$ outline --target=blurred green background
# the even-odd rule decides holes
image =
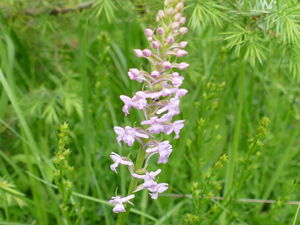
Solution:
[[[69,209],[76,203],[71,214],[71,224],[114,224],[117,216],[106,202],[114,195],[118,186],[118,194],[125,196],[131,178],[126,168],[120,165],[119,175],[110,170],[110,153],[114,152],[135,158],[138,151],[138,143],[131,147],[118,145],[113,126],[127,126],[143,120],[142,114],[134,109],[126,118],[122,110],[123,104],[118,96],[125,95],[132,97],[136,91],[141,90],[142,85],[128,78],[127,73],[130,68],[152,69],[148,61],[136,57],[132,49],[144,49],[150,46],[144,34],[145,27],[153,29],[157,26],[155,19],[157,11],[163,7],[163,0],[99,0],[86,2],[78,0],[0,0],[0,127],[0,224],[69,224],[60,213],[61,195],[53,185],[55,150],[58,146],[58,135],[61,124],[69,124],[67,148],[71,151],[68,163],[75,168],[70,178],[74,195],[70,198]],[[158,181],[170,183],[168,191],[156,200],[152,200],[146,191],[136,194],[134,212],[130,213],[127,224],[297,224],[297,202],[293,206],[289,201],[300,201],[298,179],[299,174],[300,108],[299,88],[300,66],[300,6],[298,1],[287,0],[269,1],[255,0],[249,1],[185,0],[184,14],[187,18],[188,33],[182,38],[190,43],[185,47],[189,54],[183,58],[191,66],[180,74],[185,77],[182,87],[190,91],[181,101],[181,113],[176,119],[185,119],[185,125],[178,140],[169,139],[173,147],[173,152],[167,164],[157,166],[154,158],[152,169],[162,168]],[[229,161],[208,181],[216,163],[223,154],[229,155]],[[256,139],[262,132],[256,129],[261,125],[262,117],[268,117],[271,122],[264,137]],[[215,196],[226,196],[227,192],[233,194],[233,200],[229,202],[210,197]],[[258,202],[254,199],[272,199],[275,203]],[[203,201],[197,202],[198,194],[206,196]],[[245,202],[236,201],[240,198],[251,199]],[[255,142],[255,149],[250,145]]]

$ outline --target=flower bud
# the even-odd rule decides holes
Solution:
[[[188,55],[188,52],[184,50],[179,49],[177,52],[177,56],[180,58],[186,55],[187,53]]]
[[[174,72],[172,75],[174,76],[172,77],[178,77],[179,75],[179,73],[178,72]]]
[[[160,45],[159,42],[155,41],[152,42],[152,46],[154,49],[158,49]]]
[[[149,37],[147,38],[149,42],[152,42],[153,40],[153,38],[151,37]]]
[[[140,75],[140,71],[138,69],[134,68],[129,70],[131,71],[130,72],[136,77]]]
[[[181,26],[183,24],[186,22],[186,17],[181,17],[179,21]]]
[[[184,35],[186,32],[187,34],[188,28],[186,27],[182,27],[179,29],[179,33],[182,35]]]
[[[173,36],[169,36],[166,41],[167,41],[167,43],[171,45],[172,44],[173,44],[175,40]]]
[[[163,35],[164,33],[164,29],[161,27],[160,26],[157,30],[157,34],[159,35]]]
[[[164,11],[163,10],[159,10],[157,14],[157,17],[158,21],[156,22],[159,22],[159,20],[164,18],[165,14],[164,16]]]
[[[167,6],[170,4],[173,4],[174,2],[174,0],[165,0],[164,5]]]
[[[153,33],[153,31],[152,30],[147,28],[147,29],[144,30],[145,33],[147,37],[152,37]]]
[[[155,70],[151,72],[151,76],[154,78],[158,78],[160,76],[160,72],[156,70]]]
[[[183,83],[181,78],[179,77],[176,77],[172,78],[172,84],[174,87],[178,87]]]
[[[177,30],[179,27],[180,23],[178,22],[174,22],[172,25],[172,29],[175,30]]]
[[[185,69],[190,65],[184,62],[183,62],[179,64],[178,67],[180,70],[183,70]]]
[[[145,57],[147,57],[151,56],[151,50],[147,49],[144,49],[143,52],[142,52]]]
[[[180,49],[187,47],[185,46],[189,43],[185,41],[181,41],[179,44],[179,48],[182,48]]]
[[[167,61],[165,61],[162,65],[164,69],[168,69],[171,68],[171,63]]]
[[[168,8],[167,14],[168,16],[172,16],[174,12],[174,10],[172,6],[169,10]]]
[[[139,49],[134,49],[134,51],[138,58],[144,57],[143,56],[143,52]]]
[[[175,9],[177,12],[181,12],[183,9],[183,4],[184,3],[180,2],[176,5]]]
[[[177,13],[174,17],[174,20],[178,22],[180,21],[181,17],[181,13]]]

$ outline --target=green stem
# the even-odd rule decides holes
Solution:
[[[127,218],[130,210],[131,208],[131,204],[126,203],[125,207],[126,211],[127,212],[121,212],[119,215],[118,219],[116,223],[116,225],[124,225]],[[138,171],[137,170],[142,168],[145,157],[145,150],[141,147],[139,151],[135,166],[134,172]],[[132,193],[136,188],[138,179],[134,177],[133,178],[132,180],[131,180],[128,192],[128,195],[132,194]]]
[[[293,225],[296,225],[297,220],[299,213],[300,208],[300,204],[299,202],[298,207],[294,218]]]
[[[234,130],[233,144],[231,149],[229,151],[229,165],[227,168],[226,177],[226,181],[225,186],[224,195],[227,195],[232,186],[234,173],[236,159],[237,157],[239,143],[241,126],[242,113],[243,105],[244,94],[245,90],[244,85],[245,82],[246,66],[242,61],[243,58],[241,54],[240,60],[241,62],[239,70],[239,87],[238,106]],[[226,213],[223,213],[223,214],[221,218],[221,224],[226,224]]]

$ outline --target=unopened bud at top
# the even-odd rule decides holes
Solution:
[[[174,10],[172,6],[169,10],[168,8],[167,14],[168,16],[172,16],[174,14]]]
[[[140,75],[140,71],[138,69],[134,68],[130,69],[130,72],[136,77]]]
[[[157,18],[159,23],[159,20],[164,18],[165,14],[164,16],[164,11],[163,10],[159,10],[157,14]]]
[[[167,6],[170,4],[173,4],[174,2],[174,0],[165,0],[164,5]]]
[[[134,51],[138,58],[144,57],[143,56],[143,52],[139,49],[134,49]]]
[[[146,57],[150,57],[151,55],[151,50],[147,49],[144,49],[143,51],[143,55]]]
[[[174,22],[172,25],[172,29],[175,30],[177,30],[179,28],[180,24],[179,22]]]
[[[185,46],[189,43],[185,41],[181,41],[179,44],[179,48],[182,48],[180,49],[187,47]]]
[[[175,40],[173,36],[168,36],[167,40],[166,40],[169,45],[170,43],[170,45],[174,43]]]
[[[144,30],[145,33],[147,37],[152,37],[153,33],[153,31],[152,30],[147,28],[147,29]]]
[[[155,41],[152,42],[152,46],[154,49],[158,49],[160,45],[159,42]]]
[[[157,30],[157,34],[159,35],[163,35],[164,33],[164,29],[161,27],[160,26]]]
[[[182,35],[186,34],[188,30],[188,28],[186,27],[182,27],[179,29],[179,33]]]
[[[181,17],[181,13],[177,13],[174,17],[174,20],[178,22],[180,21]]]
[[[178,87],[182,85],[183,81],[183,78],[178,76],[177,77],[173,77],[172,80],[172,84],[174,87]]]
[[[178,67],[180,70],[183,70],[185,69],[190,65],[184,62],[183,62],[179,64]]]
[[[186,17],[181,17],[179,21],[181,26],[183,24],[186,22]]]
[[[177,72],[175,72],[171,75],[174,77],[178,77],[179,75],[179,73]]]
[[[158,78],[160,76],[160,72],[156,70],[155,70],[151,72],[151,76],[154,78]]]
[[[188,55],[188,52],[184,50],[179,49],[177,52],[177,56],[181,58],[182,57],[186,55],[187,53]]]
[[[171,68],[171,63],[167,61],[165,61],[162,65],[164,69],[168,69]]]
[[[177,12],[181,12],[183,9],[183,4],[184,3],[180,2],[176,5],[175,10]]]

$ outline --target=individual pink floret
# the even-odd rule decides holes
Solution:
[[[109,199],[109,203],[115,205],[114,209],[113,207],[113,212],[116,213],[122,212],[126,212],[125,208],[123,204],[123,203],[127,202],[131,204],[131,205],[135,205],[133,203],[129,201],[129,200],[134,198],[135,196],[136,195],[132,194],[128,196],[123,198],[120,196],[112,197],[110,201]]]
[[[116,166],[117,168],[119,164],[125,165],[129,166],[131,171],[133,170],[132,165],[133,167],[133,163],[128,159],[124,157],[122,157],[116,153],[112,152],[110,156],[111,158],[114,162],[114,164],[111,164],[110,168],[117,173]]]
[[[163,120],[157,117],[158,116],[154,116],[149,119],[151,120],[142,121],[141,124],[144,125],[150,125],[150,127],[148,129],[150,133],[152,133],[159,134],[159,133],[164,131],[164,127],[160,124],[163,122],[165,122],[165,120]]]
[[[147,170],[145,175],[141,175],[133,173],[132,172],[132,176],[140,179],[144,179],[143,188],[143,189],[150,188],[155,188],[157,185],[158,184],[154,181],[156,176],[161,172],[161,169],[158,169],[158,170],[154,172],[150,172],[150,174]]]
[[[168,162],[168,158],[172,152],[172,145],[169,144],[169,141],[162,141],[164,142],[160,142],[157,147],[147,149],[146,151],[147,153],[151,153],[151,155],[158,153],[159,155],[159,159],[157,163],[159,164],[162,163],[164,164]]]
[[[154,188],[149,188],[147,189],[153,193],[149,193],[152,199],[156,199],[158,198],[158,194],[161,193],[162,193],[168,189],[168,183],[160,183]]]
[[[186,120],[180,120],[176,121],[172,124],[168,125],[164,125],[165,131],[165,132],[168,136],[170,134],[174,131],[176,135],[175,135],[174,139],[178,139],[179,137],[180,130],[181,130],[184,126],[183,122]]]
[[[145,134],[145,132],[141,132],[136,130],[136,128],[131,128],[130,126],[126,126],[124,130],[123,128],[118,126],[114,126],[114,130],[118,135],[117,140],[120,146],[122,146],[121,144],[121,140],[122,140],[129,145],[127,146],[133,146],[135,139],[136,139],[140,142],[142,141],[138,138],[149,138],[149,135]]]

